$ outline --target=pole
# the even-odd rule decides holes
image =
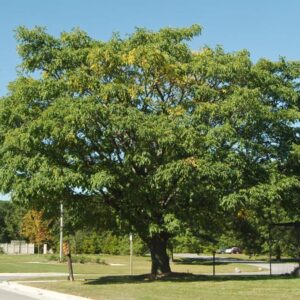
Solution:
[[[272,262],[271,259],[272,261],[271,247],[269,250],[269,275],[272,276]]]
[[[62,262],[63,258],[63,204],[61,200],[60,205],[60,262]]]
[[[69,276],[68,278],[70,281],[74,281],[74,277],[73,270],[72,261],[71,252],[70,243],[71,242],[67,241],[66,246],[67,246],[66,248],[67,252],[68,266]]]
[[[271,226],[269,226],[269,275],[272,276],[272,246],[271,231]]]
[[[213,276],[215,276],[215,256],[216,252],[214,250],[213,252]]]
[[[68,264],[68,269],[69,275],[68,279],[71,281],[74,281],[74,276],[72,264],[71,252],[68,256],[67,254]]]
[[[130,275],[133,275],[133,262],[132,258],[133,254],[133,237],[131,232],[129,236],[130,244]]]

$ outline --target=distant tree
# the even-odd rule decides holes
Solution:
[[[46,207],[61,200],[70,204],[97,202],[97,207],[109,209],[118,222],[126,222],[129,228],[137,232],[150,249],[152,262],[151,274],[171,272],[167,250],[167,246],[176,226],[188,227],[197,234],[208,238],[222,227],[231,216],[236,216],[242,208],[251,206],[251,210],[264,212],[266,223],[276,218],[276,207],[282,207],[290,219],[299,214],[299,169],[292,171],[290,160],[294,145],[299,143],[299,133],[296,125],[299,120],[299,63],[283,60],[273,62],[263,59],[253,64],[248,52],[225,53],[220,47],[214,49],[204,48],[199,51],[191,51],[186,43],[202,31],[199,25],[178,29],[164,28],[155,33],[141,28],[123,39],[116,34],[107,42],[93,40],[84,32],[76,30],[56,38],[46,33],[45,29],[39,27],[32,30],[20,27],[17,32],[23,72],[9,87],[9,93],[0,103],[0,187],[5,192],[12,192],[13,198],[20,198]],[[289,195],[282,201],[284,194]]]
[[[8,206],[11,204],[7,201],[0,201],[0,242],[5,243],[6,243],[9,241],[9,237],[6,225],[5,218],[6,215],[8,210]]]
[[[42,211],[37,211],[33,209],[32,209],[27,212],[23,218],[22,223],[22,235],[27,238],[30,242],[36,244],[38,249],[38,254],[40,251],[41,244],[48,241],[52,239],[52,237],[49,231],[49,227],[50,221],[46,220],[44,220],[43,216],[44,212]]]
[[[16,204],[11,201],[0,201],[0,241],[5,242],[9,242],[12,240],[14,240],[22,238],[21,235],[21,227],[22,219],[25,213],[26,213],[26,209],[23,207]]]

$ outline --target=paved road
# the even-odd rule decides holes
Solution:
[[[295,263],[272,263],[271,270],[273,275],[288,274],[290,274],[295,268],[299,266],[299,264]],[[269,270],[269,263],[246,263],[249,265],[256,266],[260,268],[264,268]],[[268,272],[269,274],[269,271]]]
[[[259,268],[267,269],[267,271],[250,272],[244,273],[240,273],[234,274],[236,273],[229,274],[231,273],[221,274],[224,275],[246,275],[244,274],[253,275],[251,274],[260,275],[268,274],[270,273],[269,269],[270,265],[264,261],[243,260],[237,259],[233,256],[230,258],[226,257],[216,257],[216,261],[219,262],[228,263],[245,264],[255,266]],[[290,274],[295,268],[299,266],[299,264],[297,263],[284,263],[272,262],[272,274],[275,275],[286,274]],[[174,254],[175,257],[188,258],[203,260],[212,260],[213,258],[212,256],[193,254],[187,253],[185,254]]]
[[[40,295],[37,293],[33,298],[25,294],[27,293],[21,292],[17,293],[13,287],[5,286],[1,286],[1,283],[14,279],[34,278],[41,277],[62,276],[67,276],[66,274],[58,273],[18,273],[10,273],[12,274],[6,273],[1,273],[0,276],[0,299],[3,300],[30,300],[43,299],[47,299],[46,295]]]
[[[5,290],[0,289],[0,299],[3,300],[36,300],[36,298],[32,298],[27,296],[21,295],[13,292],[9,292]]]
[[[13,279],[14,279],[34,278],[51,277],[56,277],[63,276],[61,277],[66,277],[69,275],[66,273],[56,273],[52,272],[54,273],[0,273],[0,282],[1,282]]]
[[[48,277],[53,276],[57,276],[57,273],[36,273],[26,274],[22,273],[18,274],[0,273],[0,300],[90,300],[87,298],[51,291],[37,288],[25,285],[20,284],[14,281],[6,281],[12,279],[21,279],[25,277],[30,278],[30,277],[35,278],[39,277],[45,277],[46,274]],[[59,274],[65,276],[65,275],[61,273]]]
[[[23,294],[19,294],[13,291],[8,291],[0,287],[0,299],[3,300],[36,300],[36,298],[31,298],[33,297],[26,296]],[[24,274],[14,274],[10,275],[6,274],[6,275],[3,276],[2,274],[0,277],[0,283],[7,280],[16,279],[20,278],[20,279],[24,278]],[[25,276],[26,277],[36,277],[34,276],[27,276],[29,275]]]

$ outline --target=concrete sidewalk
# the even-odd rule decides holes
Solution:
[[[80,297],[56,292],[42,289],[23,285],[13,282],[9,282],[5,281],[0,283],[0,289],[1,289],[21,295],[27,296],[33,298],[33,299],[44,300],[88,300],[89,298]]]

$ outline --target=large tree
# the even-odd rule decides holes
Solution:
[[[17,30],[18,50],[22,60],[20,73],[17,79],[9,85],[9,94],[0,101],[0,185],[4,192],[11,192],[13,197],[47,205],[61,200],[66,203],[94,201],[113,210],[113,214],[133,228],[147,244],[151,252],[153,275],[170,272],[169,260],[166,250],[168,240],[179,227],[197,229],[200,233],[215,232],[221,226],[228,207],[239,213],[253,195],[256,200],[267,190],[276,194],[285,190],[297,190],[299,183],[296,175],[286,169],[293,145],[298,139],[296,123],[299,118],[298,107],[299,64],[283,60],[273,62],[263,59],[253,65],[247,51],[226,54],[221,48],[191,51],[186,43],[201,32],[201,28],[195,24],[189,28],[178,29],[166,28],[155,33],[141,28],[125,38],[115,35],[107,42],[94,40],[80,30],[62,33],[58,38],[51,36],[42,28],[27,29],[22,27]]]

